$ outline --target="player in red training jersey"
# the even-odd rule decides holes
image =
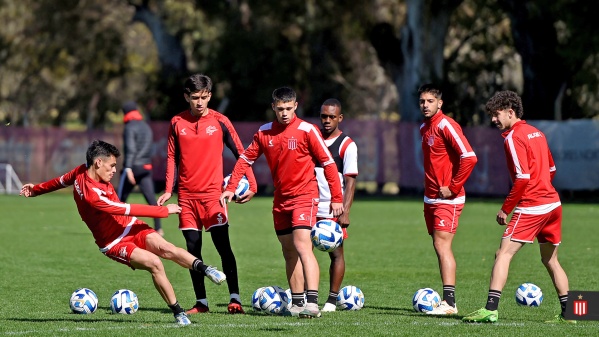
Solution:
[[[522,119],[523,113],[521,98],[514,91],[499,91],[486,103],[486,111],[496,126],[503,132],[506,161],[513,185],[501,208],[496,215],[496,221],[499,225],[506,226],[499,248],[496,253],[494,266],[492,270],[487,302],[485,307],[467,315],[463,320],[467,322],[496,322],[498,318],[498,307],[501,294],[507,280],[510,263],[515,254],[527,243],[532,243],[536,237],[540,247],[541,260],[548,272],[556,290],[561,307],[561,312],[548,322],[553,323],[577,323],[563,318],[566,308],[569,286],[567,275],[559,263],[557,253],[561,238],[562,207],[559,196],[552,184],[556,169],[545,135]],[[513,211],[511,220],[507,223],[507,216]]]
[[[295,112],[298,106],[295,91],[287,87],[275,89],[272,95],[272,108],[276,115],[276,120],[260,127],[252,142],[237,161],[228,186],[221,196],[221,203],[225,204],[231,200],[236,186],[242,175],[264,153],[271,172],[275,189],[273,207],[274,228],[280,242],[285,260],[287,277],[292,294],[292,305],[290,313],[301,318],[313,318],[321,315],[317,302],[318,298],[319,266],[313,253],[310,232],[316,220],[319,193],[314,168],[314,159],[321,163],[331,191],[331,211],[336,218],[343,213],[343,197],[336,165],[319,132],[314,125],[298,118]],[[304,290],[306,290],[306,303],[304,303]]]
[[[339,223],[342,228],[344,240],[348,238],[347,229],[350,223],[349,214],[354,198],[356,178],[358,174],[358,150],[355,142],[338,128],[343,118],[341,111],[341,103],[336,99],[332,98],[324,101],[320,109],[321,131],[323,138],[335,161],[343,190],[343,198],[344,212],[340,217],[334,217],[330,212],[330,190],[323,169],[317,165],[315,169],[319,188],[319,204],[317,216],[317,220],[324,219],[331,219]],[[344,276],[345,270],[344,243],[339,247],[329,254],[330,259],[329,274],[329,294],[322,311],[335,311],[337,298]]]
[[[196,74],[189,77],[184,83],[184,97],[189,104],[189,108],[172,118],[168,142],[168,150],[166,174],[166,191],[158,200],[159,206],[170,199],[173,191],[176,168],[178,172],[178,202],[182,209],[179,218],[179,227],[185,239],[188,251],[198,258],[202,259],[202,230],[209,232],[216,249],[221,258],[223,271],[226,275],[230,299],[227,310],[233,314],[244,313],[240,300],[236,260],[230,244],[227,208],[219,203],[223,180],[223,150],[226,145],[237,159],[243,151],[243,146],[233,126],[227,117],[217,111],[207,108],[212,95],[212,81],[207,75]],[[186,314],[202,313],[209,311],[203,274],[190,271],[193,286],[196,297],[196,303]],[[250,190],[236,202],[244,203],[250,200],[257,190],[256,181],[251,168],[243,172],[250,182]]]
[[[441,90],[433,84],[425,84],[418,90],[420,110],[424,116],[424,123],[420,126],[424,164],[425,181],[424,206],[424,216],[429,235],[431,235],[439,266],[443,287],[443,297],[439,306],[426,314],[435,315],[450,315],[458,312],[455,300],[456,272],[456,264],[452,249],[452,243],[458,227],[458,221],[465,202],[465,191],[463,186],[471,173],[477,161],[476,156],[458,124],[451,118],[443,113],[441,109],[443,103]]]
[[[167,277],[160,258],[170,260],[185,268],[205,273],[214,282],[220,285],[225,279],[225,275],[212,267],[206,265],[199,259],[180,248],[167,241],[153,229],[136,217],[157,217],[164,218],[171,214],[179,213],[182,209],[177,205],[158,206],[122,203],[110,181],[116,171],[116,160],[121,154],[115,146],[99,140],[94,140],[86,152],[86,163],[61,176],[37,185],[24,184],[20,194],[26,197],[34,197],[73,185],[73,194],[80,216],[92,233],[96,243],[104,255],[133,269],[140,269],[150,272],[156,288],[174,314],[178,324],[187,325],[191,323],[177,301],[173,288]]]

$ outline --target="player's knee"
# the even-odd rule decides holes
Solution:
[[[150,273],[155,274],[164,272],[164,267],[162,263],[162,262],[158,256],[154,255],[147,260],[145,265]]]

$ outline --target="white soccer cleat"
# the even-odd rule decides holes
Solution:
[[[186,326],[192,324],[185,312],[182,312],[174,316],[177,324],[184,326]]]
[[[214,283],[218,285],[222,284],[226,279],[226,275],[222,272],[211,266],[207,266],[205,273],[208,278]]]
[[[324,312],[332,312],[336,311],[336,305],[331,303],[325,303],[321,311]]]
[[[439,305],[431,311],[426,312],[426,314],[431,315],[453,315],[458,313],[457,304],[455,307],[453,306],[448,305],[446,301],[444,299]]]

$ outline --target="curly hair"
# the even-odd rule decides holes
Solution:
[[[507,90],[495,93],[491,99],[486,103],[485,107],[487,114],[492,115],[501,110],[508,109],[512,109],[515,113],[517,118],[521,118],[523,115],[523,110],[522,101],[519,95],[512,91]]]

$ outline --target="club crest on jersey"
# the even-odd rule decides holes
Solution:
[[[206,133],[211,136],[213,133],[217,131],[217,128],[214,126],[211,125],[206,128]]]
[[[433,146],[435,141],[435,137],[432,135],[428,137],[427,143],[429,146]]]
[[[288,140],[288,149],[293,150],[295,150],[297,147],[297,140],[298,139],[292,138]]]

